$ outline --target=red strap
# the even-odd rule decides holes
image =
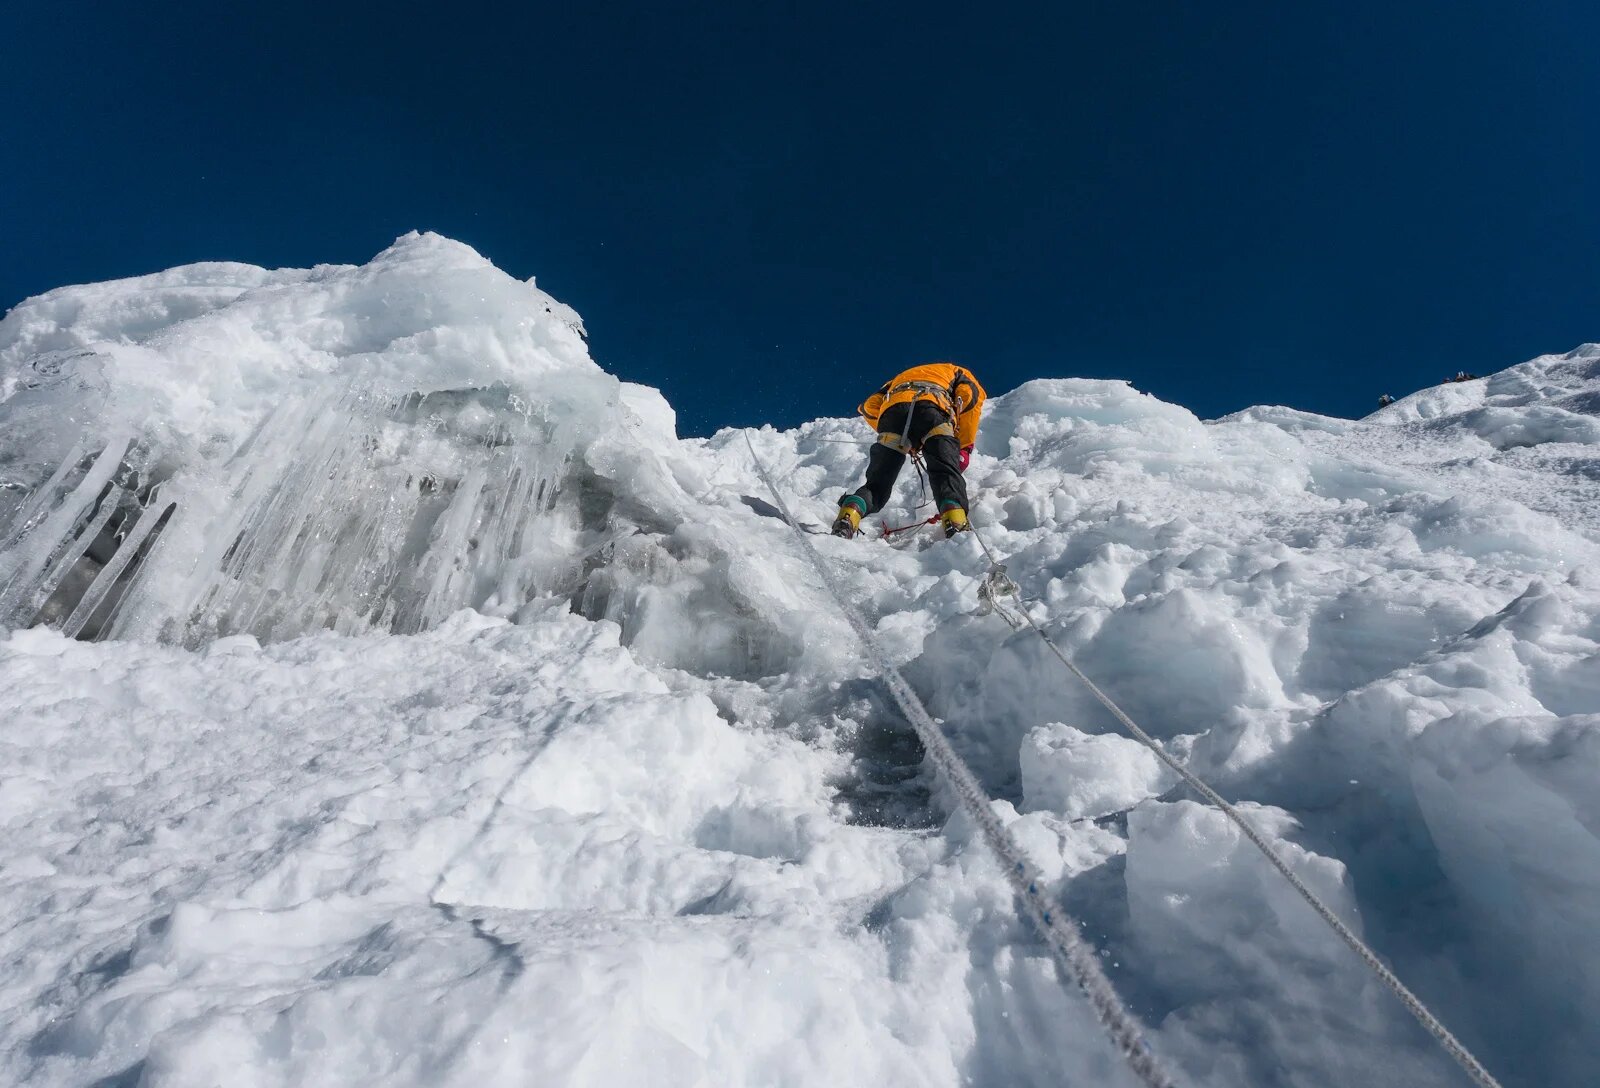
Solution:
[[[918,528],[922,526],[936,523],[940,520],[940,516],[936,514],[925,520],[905,526],[892,528],[886,525],[882,526],[882,537],[887,538],[895,534]]]

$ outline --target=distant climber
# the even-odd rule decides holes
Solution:
[[[968,496],[963,475],[974,446],[986,393],[968,371],[947,361],[916,366],[898,374],[860,404],[858,412],[879,435],[869,453],[864,485],[842,498],[832,532],[847,539],[856,535],[862,518],[884,507],[908,454],[922,452],[938,510],[938,517],[947,538],[969,528],[967,516]]]
[[[1458,371],[1454,377],[1448,379],[1442,384],[1461,383],[1476,380],[1478,376],[1472,373],[1464,371]]]
[[[1395,401],[1394,397],[1386,393],[1379,396],[1378,403],[1380,408],[1386,407]]]

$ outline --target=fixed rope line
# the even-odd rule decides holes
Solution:
[[[1019,602],[1015,611],[1094,697],[1140,742],[1196,792],[1224,813],[1313,909],[1378,977],[1479,1088],[1502,1088],[1497,1081],[1459,1041],[1374,953],[1301,879],[1238,809],[1171,755],[1103,692],[1054,642]],[[989,591],[983,595],[990,606],[1012,622],[995,597],[1018,594],[1018,590],[976,530],[972,532],[990,563]]]
[[[1099,1022],[1128,1064],[1147,1088],[1175,1088],[1175,1083],[1144,1040],[1141,1025],[1126,1008],[1101,969],[1095,953],[1078,932],[1072,918],[1045,899],[1034,870],[995,813],[981,785],[944,736],[921,701],[881,649],[867,625],[795,519],[747,435],[754,465],[826,588],[850,624],[933,761],[998,858],[1017,897],[1057,959],[1087,997]]]

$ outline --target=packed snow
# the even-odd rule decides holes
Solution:
[[[364,266],[277,272],[219,263],[49,293],[16,306],[0,328],[0,1082],[109,1088],[239,1085],[1128,1085],[1136,1083],[1016,907],[999,868],[933,773],[757,477],[747,439],[815,529],[858,479],[870,435],[850,418],[681,440],[660,394],[613,378],[590,360],[576,313],[449,239],[411,234]],[[1600,1009],[1600,344],[1424,391],[1355,422],[1265,406],[1209,423],[1116,381],[1042,378],[990,401],[969,475],[977,532],[1008,566],[1032,618],[1137,720],[1222,791],[1508,1087],[1594,1084]],[[1201,1086],[1457,1086],[1464,1076],[1221,814],[1199,803],[1024,630],[979,602],[987,561],[972,535],[945,542],[928,530],[884,540],[813,538],[1084,935],[1181,1084]],[[910,471],[881,522],[898,527],[927,515]]]

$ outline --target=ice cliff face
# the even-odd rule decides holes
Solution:
[[[587,359],[577,316],[530,285],[514,281],[465,248],[437,236],[404,238],[364,267],[276,273],[234,265],[198,265],[122,283],[53,292],[17,307],[0,331],[7,428],[3,467],[9,519],[0,622],[25,625],[41,617],[72,634],[164,639],[192,645],[237,632],[277,639],[324,628],[348,631],[422,631],[466,606],[501,614],[577,580],[575,536],[605,523],[604,482],[591,477],[623,430],[670,429],[670,412],[650,390],[626,390]],[[585,508],[555,502],[557,492],[582,489]]]
[[[0,910],[0,1079],[30,1084],[1125,1084],[1127,1074],[1014,910],[1002,878],[939,789],[755,479],[743,431],[681,441],[658,393],[616,381],[589,361],[576,314],[454,242],[412,234],[364,266],[281,272],[214,264],[41,295],[0,321],[0,629]],[[1129,711],[1248,811],[1308,880],[1510,1085],[1589,1085],[1600,1017],[1600,579],[1600,346],[1410,396],[1361,422],[1264,407],[1209,423],[1115,382],[1041,379],[993,401],[970,473],[976,525],[1019,581],[1038,622]],[[1219,815],[1187,799],[1033,639],[978,609],[975,541],[818,541],[1089,938],[1162,1054],[1191,1085],[1449,1085],[1459,1075]],[[749,432],[791,501],[821,520],[860,471],[867,437],[858,422],[822,419],[791,432]],[[914,521],[919,490],[909,478],[884,521]]]

